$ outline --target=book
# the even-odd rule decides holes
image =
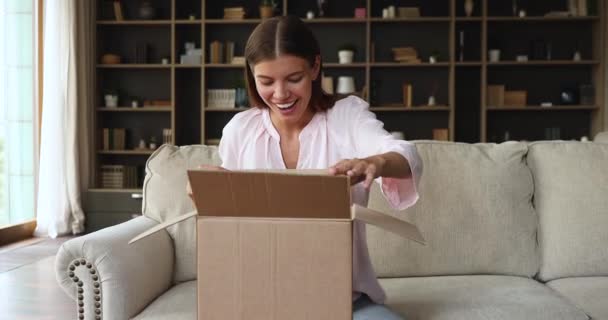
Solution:
[[[227,63],[231,63],[234,56],[234,53],[235,43],[231,41],[227,41],[225,44],[225,48],[224,53],[225,53],[224,62]]]
[[[210,63],[222,63],[223,53],[223,44],[219,41],[212,41],[210,45]]]
[[[122,5],[120,1],[114,1],[113,6],[114,4],[114,15],[116,20],[119,21],[123,21],[124,19],[122,7]]]
[[[412,85],[408,83],[404,83],[403,86],[403,105],[407,108],[411,108],[412,106]]]

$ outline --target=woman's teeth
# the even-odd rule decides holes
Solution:
[[[275,104],[281,109],[287,109],[294,105],[296,101],[293,101],[293,102],[285,104]]]

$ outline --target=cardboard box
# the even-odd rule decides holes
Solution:
[[[363,221],[423,244],[424,240],[414,225],[385,214],[355,205],[351,206],[350,181],[348,177],[323,175],[316,171],[311,174],[250,171],[218,171],[192,170],[188,172],[197,213],[190,213],[159,225],[132,240],[132,242],[179,221],[198,215],[197,226],[198,319],[303,319],[352,320],[352,229],[354,220]]]

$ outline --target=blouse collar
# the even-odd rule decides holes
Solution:
[[[304,138],[309,136],[318,130],[320,126],[325,118],[325,112],[315,112],[315,113],[309,123],[305,126],[301,132],[299,137],[300,141]],[[274,125],[271,120],[270,115],[270,111],[268,108],[264,108],[262,114],[264,128],[270,135],[272,137],[278,141],[280,141],[280,136]]]

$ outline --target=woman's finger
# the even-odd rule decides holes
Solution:
[[[358,175],[363,175],[366,169],[367,163],[363,161],[357,161],[351,170],[353,173],[353,175],[360,176]]]
[[[371,187],[371,183],[372,184],[376,174],[376,167],[374,164],[370,164],[367,168],[365,172],[365,179],[364,186],[367,190],[368,189]]]
[[[337,175],[342,174],[346,174],[349,169],[350,169],[349,160],[341,160],[330,168],[330,174]]]

